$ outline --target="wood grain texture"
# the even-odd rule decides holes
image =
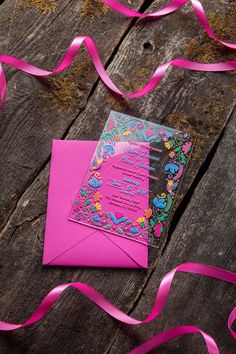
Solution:
[[[2,230],[0,237],[1,261],[0,284],[5,284],[0,289],[1,319],[18,322],[26,319],[47,292],[57,284],[72,281],[84,281],[94,286],[124,311],[131,311],[137,302],[141,317],[149,311],[157,284],[164,272],[183,260],[195,260],[230,267],[235,257],[229,254],[227,262],[222,256],[222,265],[209,256],[213,240],[201,232],[197,246],[191,223],[186,230],[188,213],[195,213],[195,229],[202,227],[197,214],[207,215],[208,205],[202,202],[202,210],[191,204],[187,205],[191,194],[186,193],[195,178],[195,186],[206,168],[206,161],[211,159],[212,151],[235,107],[236,95],[236,80],[233,74],[220,74],[192,73],[172,68],[157,89],[142,99],[133,101],[115,99],[100,83],[96,85],[96,76],[89,70],[89,84],[83,79],[86,71],[78,72],[76,67],[69,75],[69,83],[77,83],[79,88],[78,105],[72,108],[69,113],[62,110],[58,100],[55,109],[52,93],[58,93],[57,89],[64,81],[64,75],[56,82],[39,81],[8,69],[8,100],[1,118],[1,163],[5,171],[1,184],[2,196],[1,200]],[[66,267],[41,267],[45,220],[50,148],[51,138],[82,139],[98,139],[110,109],[114,109],[190,131],[197,140],[190,167],[179,194],[186,197],[172,218],[174,232],[167,244],[164,236],[159,252],[151,249],[149,270],[77,269]],[[197,60],[198,53],[192,43],[193,38],[200,46],[202,39],[198,24],[189,5],[185,6],[181,11],[158,22],[143,23],[139,20],[135,26],[130,26],[130,20],[112,12],[97,18],[83,17],[80,10],[83,2],[60,2],[56,12],[43,15],[34,9],[16,9],[16,14],[12,18],[12,24],[0,29],[1,35],[11,28],[10,40],[4,43],[4,49],[44,67],[51,67],[61,56],[64,49],[75,34],[87,31],[95,40],[105,62],[109,63],[108,70],[115,82],[123,89],[132,91],[144,84],[157,65],[174,57],[187,56]],[[172,326],[171,322],[160,322],[159,327],[151,326],[141,332],[132,329],[132,343],[120,333],[114,344],[120,326],[96,308],[87,300],[70,289],[42,321],[33,327],[0,336],[0,353],[87,353],[124,352],[164,327]],[[204,3],[208,13],[217,11],[220,7],[225,14],[229,13],[230,3],[214,1],[210,4]],[[172,245],[176,238],[175,224],[192,236],[179,241],[178,252]],[[189,342],[180,340],[181,347],[165,347],[166,352],[179,350],[192,352],[193,344],[192,337]],[[220,55],[224,58],[232,56],[230,52],[220,50],[209,41],[208,56]],[[193,301],[200,306],[206,301],[204,297],[209,291],[209,283],[201,280],[202,295]],[[0,18],[12,14],[13,2],[6,0],[1,7]],[[195,307],[189,302],[183,315],[181,324],[191,318]],[[176,291],[176,302],[172,301],[172,312],[178,306],[183,295],[180,289]],[[233,244],[233,234],[222,248],[228,254],[228,247]],[[185,303],[189,294],[195,297],[194,290],[190,285],[185,295]],[[229,289],[225,308],[230,305],[232,294]],[[228,182],[228,173],[222,170],[222,181]],[[195,191],[192,186],[193,198],[199,198],[199,190]],[[187,206],[187,210],[178,224],[179,216]],[[50,98],[43,98],[41,91],[48,93]],[[216,330],[225,331],[221,322]],[[230,150],[229,159],[236,159]],[[202,252],[194,254],[195,246]],[[183,284],[188,281],[182,276]],[[155,3],[148,10],[156,8]],[[137,8],[138,1],[132,3]],[[89,64],[83,56],[84,64]],[[51,50],[53,55],[47,56]]]

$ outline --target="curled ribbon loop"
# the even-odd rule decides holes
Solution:
[[[218,347],[213,338],[198,328],[197,327],[189,326],[178,326],[156,335],[147,341],[129,352],[128,354],[143,354],[147,353],[152,350],[169,341],[177,337],[182,336],[188,334],[200,333],[202,336],[206,344],[207,350],[208,348],[208,353],[213,354],[220,354]]]
[[[174,276],[178,272],[191,273],[210,277],[228,282],[236,285],[236,273],[235,273],[211,266],[197,263],[185,263],[178,266],[164,276],[157,292],[154,304],[149,315],[143,320],[136,319],[126,314],[114,305],[101,294],[92,287],[84,283],[78,282],[60,285],[51,290],[27,321],[21,324],[16,324],[0,321],[0,331],[10,331],[31,325],[44,317],[63,292],[69,287],[76,289],[90,299],[95,304],[112,317],[122,323],[132,325],[145,324],[155,319],[162,311],[166,303]],[[219,354],[219,350],[213,338],[204,332],[197,328],[192,326],[180,326],[168,330],[155,336],[132,351],[128,354],[143,354],[176,337],[191,333],[200,333],[204,338],[209,354]],[[232,326],[233,323],[236,318],[236,306],[229,316],[228,325],[231,334],[234,339],[236,339],[236,332],[233,331]]]
[[[4,55],[0,55],[0,86],[1,107],[3,110],[6,94],[6,81],[4,72],[2,68],[1,63],[6,64],[28,74],[38,77],[42,77],[52,75],[63,71],[70,66],[81,46],[84,43],[90,56],[96,70],[104,84],[116,95],[131,98],[137,98],[142,96],[153,90],[163,77],[170,66],[195,71],[201,71],[214,72],[236,70],[236,61],[228,61],[220,63],[209,64],[205,64],[181,58],[172,60],[159,66],[151,77],[146,85],[139,91],[132,93],[123,93],[113,82],[107,73],[103,65],[96,46],[91,37],[87,36],[76,36],[67,50],[63,58],[59,64],[54,70],[50,71],[45,70],[32,65],[22,60],[12,56]]]
[[[159,10],[155,11],[151,13],[143,14],[128,8],[115,0],[102,0],[104,3],[114,10],[127,16],[132,17],[138,17],[144,19],[158,19],[169,14],[174,12],[184,5],[188,2],[191,2],[195,13],[201,25],[211,38],[225,46],[232,49],[236,49],[236,43],[226,42],[228,41],[223,41],[218,38],[213,31],[210,26],[202,5],[199,0],[174,0],[170,3]]]

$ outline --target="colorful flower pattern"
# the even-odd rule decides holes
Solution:
[[[75,205],[75,218],[78,220],[83,220],[94,225],[130,238],[140,241],[147,242],[146,236],[148,233],[148,243],[157,246],[169,215],[180,179],[183,173],[184,167],[187,163],[192,147],[189,134],[143,120],[115,112],[111,112],[98,144],[94,158],[90,167],[91,174],[86,184],[81,187],[80,197],[82,198],[83,204],[82,210]],[[102,196],[98,190],[102,183],[102,178],[98,171],[101,166],[101,163],[115,153],[116,145],[118,141],[141,141],[161,143],[163,148],[168,150],[169,161],[164,167],[164,171],[166,178],[166,187],[162,194],[154,197],[150,204],[150,208],[144,211],[136,221],[128,220],[124,214],[103,213],[102,208]]]

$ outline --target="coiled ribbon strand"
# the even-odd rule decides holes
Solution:
[[[43,77],[55,74],[63,71],[69,67],[83,43],[84,43],[90,56],[96,70],[104,84],[116,95],[131,98],[137,98],[145,95],[152,90],[153,90],[163,77],[170,66],[195,71],[200,71],[215,72],[235,70],[236,68],[236,60],[223,62],[221,63],[207,64],[196,62],[190,60],[178,58],[170,61],[159,66],[144,87],[139,91],[132,93],[123,93],[113,82],[107,73],[103,65],[96,46],[91,37],[87,36],[76,36],[68,48],[63,58],[59,64],[54,70],[50,71],[45,70],[32,65],[22,60],[12,56],[4,55],[0,55],[0,86],[1,108],[3,110],[6,94],[6,81],[4,72],[1,63],[8,65],[28,74],[38,77]]]
[[[164,276],[157,292],[153,307],[146,319],[142,320],[136,319],[126,314],[114,305],[101,294],[92,287],[84,283],[78,282],[70,283],[57,286],[51,291],[47,295],[35,311],[26,322],[20,324],[16,324],[0,321],[0,331],[10,331],[31,325],[37,322],[46,315],[53,305],[61,295],[68,287],[72,287],[83,294],[104,311],[112,317],[122,323],[130,325],[138,325],[147,323],[154,320],[162,311],[167,301],[173,279],[176,273],[181,272],[201,275],[206,276],[231,283],[236,285],[236,273],[207,265],[195,263],[185,263],[178,266]],[[219,350],[213,338],[198,328],[186,325],[188,326],[181,326],[170,329],[153,337],[130,352],[129,354],[143,354],[176,337],[192,333],[198,333],[202,335],[205,341],[207,349],[209,354],[219,354]],[[228,327],[232,337],[236,340],[236,332],[232,329],[232,325],[236,317],[236,306],[231,313],[228,320]]]

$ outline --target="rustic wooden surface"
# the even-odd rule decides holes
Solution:
[[[95,287],[123,310],[143,319],[151,308],[157,286],[165,273],[182,262],[193,261],[211,264],[235,271],[236,197],[235,181],[236,79],[234,74],[188,72],[183,70],[171,69],[166,77],[154,91],[145,97],[135,101],[115,99],[99,82],[85,51],[83,49],[72,68],[52,79],[38,80],[5,67],[8,80],[8,94],[4,111],[1,115],[0,141],[1,174],[0,225],[1,229],[0,242],[1,257],[0,264],[0,319],[15,322],[26,320],[47,292],[57,284],[72,281],[83,281]],[[120,111],[189,131],[195,136],[196,143],[188,173],[181,188],[182,201],[177,205],[172,217],[168,235],[163,238],[159,251],[151,250],[149,270],[81,269],[66,267],[41,267],[45,219],[51,139],[98,139],[110,109]],[[93,37],[113,79],[124,90],[131,91],[140,88],[159,64],[175,57],[183,56],[196,60],[207,62],[234,58],[235,54],[214,43],[203,34],[189,3],[176,13],[157,22],[145,22],[128,19],[107,9],[96,0],[65,1],[39,0],[4,0],[0,7],[0,52],[17,56],[45,68],[54,68],[74,36],[87,34]],[[227,329],[227,318],[235,299],[235,287],[225,283],[186,274],[177,275],[166,309],[160,317],[149,325],[132,328],[119,325],[75,291],[68,290],[44,319],[32,327],[11,333],[0,333],[0,353],[125,353],[154,334],[175,325],[188,324],[199,326],[215,338],[223,353],[234,353],[236,347]],[[235,40],[236,25],[235,4],[231,1],[203,1],[203,5],[220,38]],[[196,335],[175,340],[160,348],[159,353],[205,353],[204,341]],[[164,1],[135,1],[126,2],[132,8],[150,11],[164,4]]]

